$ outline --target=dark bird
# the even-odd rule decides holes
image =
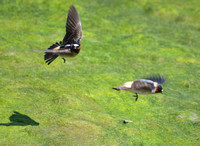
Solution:
[[[48,48],[48,50],[41,50],[39,51],[45,52],[44,59],[47,64],[48,62],[48,65],[52,62],[59,56],[64,60],[64,64],[65,62],[65,57],[73,57],[77,55],[80,51],[81,47],[80,42],[81,42],[82,34],[81,22],[79,16],[79,15],[75,7],[72,5],[69,10],[66,25],[66,33],[62,41],[58,42],[60,43],[57,42]]]
[[[118,87],[114,87],[113,89],[118,90],[124,90],[132,92],[136,94],[134,97],[136,97],[136,102],[138,98],[138,94],[150,94],[159,93],[163,93],[163,89],[161,85],[160,84],[165,82],[165,78],[160,76],[157,77],[152,77],[148,78],[140,79],[133,81],[127,82],[122,85]]]

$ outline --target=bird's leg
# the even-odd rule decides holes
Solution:
[[[65,58],[61,58],[64,60],[64,64],[66,60],[65,59]]]
[[[137,92],[136,95],[133,96],[136,97],[135,101],[137,101],[138,97],[138,96]]]

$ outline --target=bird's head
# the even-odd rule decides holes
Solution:
[[[162,93],[163,95],[163,89],[161,85],[159,83],[156,88],[157,88],[156,93]]]
[[[72,47],[75,52],[79,52],[81,49],[81,45],[79,44],[73,44]]]
[[[79,49],[80,45],[78,44],[72,44],[73,49],[76,49],[74,50]]]

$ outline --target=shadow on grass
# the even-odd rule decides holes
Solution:
[[[9,117],[10,123],[0,123],[0,126],[26,126],[28,125],[37,126],[40,124],[36,122],[29,117],[25,115],[21,114],[18,112],[14,111],[14,113]]]

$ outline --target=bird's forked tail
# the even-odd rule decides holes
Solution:
[[[48,65],[55,60],[58,56],[57,54],[50,52],[45,52],[44,59],[47,64],[48,62]],[[56,50],[60,49],[60,47],[62,44],[62,42],[58,43],[57,41],[56,43],[49,47],[48,50]]]

